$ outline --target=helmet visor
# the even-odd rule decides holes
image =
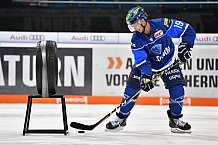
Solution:
[[[137,30],[141,27],[141,24],[138,22],[133,23],[135,24],[129,25],[128,24],[128,29],[132,32],[136,31]]]

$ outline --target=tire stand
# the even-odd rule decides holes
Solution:
[[[56,46],[56,42],[52,41],[39,41],[37,44],[37,54],[41,54],[36,56],[37,61],[37,65],[41,65],[37,67],[36,71],[37,75],[37,88],[39,95],[29,95],[28,98],[26,113],[23,131],[23,136],[27,133],[37,133],[58,134],[62,134],[67,135],[68,131],[67,117],[65,99],[63,95],[56,95],[57,77],[58,72],[57,71],[57,67]],[[64,129],[29,129],[30,118],[31,114],[31,110],[33,99],[37,99],[38,98],[60,98],[61,100],[62,107],[63,123]],[[52,76],[47,76],[50,74]],[[49,55],[45,54],[49,53]],[[51,66],[47,66],[47,64],[49,65]],[[50,85],[53,84],[53,86]],[[53,58],[48,58],[51,57]],[[50,62],[53,61],[55,62]],[[51,69],[46,69],[49,68]],[[50,71],[52,72],[47,72]],[[55,78],[50,78],[53,77]]]

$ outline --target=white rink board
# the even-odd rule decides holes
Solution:
[[[58,44],[58,48],[93,48],[92,60],[93,59],[93,69],[92,96],[122,96],[124,91],[125,85],[123,85],[122,77],[129,74],[131,68],[127,66],[134,62],[132,53],[131,52],[130,44]],[[205,87],[205,83],[201,88],[201,79],[209,79],[209,75],[217,86],[217,82],[218,66],[218,57],[217,59],[218,50],[217,45],[195,45],[195,46],[192,52],[192,69],[190,70],[186,69],[182,71],[184,75],[192,76],[192,85],[186,88],[186,93],[188,97],[218,98],[217,89],[211,82],[207,83],[209,87]],[[142,93],[141,96],[168,96],[168,92],[164,88],[162,81],[161,79],[158,83],[159,86],[157,86],[148,93]],[[205,65],[203,70],[197,70],[197,60],[201,60],[205,61],[206,59],[210,61],[214,70],[207,70],[206,67],[209,67],[209,64]],[[4,43],[3,47],[4,46],[29,47],[35,47],[37,44],[29,43]],[[108,57],[111,57],[115,63],[111,69],[108,69],[109,63]],[[121,58],[122,64],[120,68],[116,70],[117,62],[116,57]],[[118,79],[122,79],[119,82]],[[110,85],[107,85],[109,81]],[[209,85],[213,85],[210,88]],[[108,78],[105,77],[108,76]]]
[[[122,81],[123,75],[128,75],[130,71],[130,67],[126,68],[128,64],[130,58],[132,59],[132,63],[134,63],[133,57],[131,51],[130,46],[125,44],[120,44],[118,45],[103,45],[99,48],[93,47],[93,95],[118,96],[122,96],[124,88]],[[183,70],[183,74],[188,76],[188,78],[191,78],[191,83],[187,83],[189,87],[186,87],[186,94],[190,97],[218,97],[217,88],[218,60],[217,56],[218,52],[217,45],[196,45],[191,53],[193,54],[192,61],[192,66],[189,66],[190,62]],[[155,88],[148,93],[142,93],[143,96],[168,96],[168,92],[165,90],[161,79]],[[114,61],[114,66],[111,70],[107,68],[109,64],[108,57],[112,57]],[[117,64],[116,57],[120,57],[123,63],[120,69],[115,68]],[[209,66],[212,70],[208,70]],[[181,65],[182,69],[185,66]],[[201,65],[197,67],[198,64],[202,64]],[[207,61],[207,63],[204,62]]]
[[[218,54],[218,45],[196,45],[192,53],[193,54],[192,61],[192,65],[191,70],[185,69],[183,70],[184,74],[188,75],[193,78],[191,78],[192,85],[188,84],[186,88],[186,93],[191,97],[208,97],[217,98],[218,96],[217,92],[218,90],[217,84],[218,82]]]
[[[2,43],[35,43],[39,41],[48,40],[52,40],[58,42],[56,43],[69,44],[130,44],[132,33],[94,33],[74,32],[72,33],[70,32],[22,32],[4,31],[0,31],[0,46],[1,44]],[[196,34],[195,44],[199,45],[204,44],[212,44],[217,45],[218,43],[218,34],[209,33],[203,34],[204,33],[200,33]],[[179,39],[174,39],[173,37],[173,42],[177,44],[179,43]]]
[[[103,48],[94,48],[93,51],[93,95],[99,96],[97,95],[112,96],[121,96],[123,95],[124,85],[122,85],[122,78],[130,73],[131,67],[126,68],[127,60],[129,58],[131,59],[133,63],[132,55],[130,45],[122,44],[124,45],[118,44],[120,45],[108,45],[100,46]],[[109,60],[108,62],[108,57],[110,57],[114,60],[114,64],[112,68],[108,70]],[[117,69],[116,68],[118,61],[116,60],[116,56],[120,58],[122,62],[122,64],[121,68]]]
[[[123,96],[123,92],[125,87],[125,82],[128,75],[130,71],[130,65],[134,63],[133,56],[130,47],[130,43],[131,33],[116,33],[112,34],[102,33],[64,33],[26,32],[0,32],[1,36],[0,46],[5,47],[36,47],[36,43],[39,40],[32,40],[33,36],[37,38],[49,40],[56,40],[59,48],[92,48],[92,96]],[[218,34],[197,34],[195,42],[195,46],[192,53],[192,64],[191,69],[187,68],[183,70],[184,75],[188,76],[191,81],[186,88],[186,93],[187,97],[218,98],[217,90],[218,76],[218,60],[217,56],[218,52]],[[148,93],[142,93],[142,96],[156,96],[154,97],[163,96],[168,96],[168,92],[164,88],[162,81],[160,80],[155,88]],[[99,36],[103,41],[93,40],[93,36]],[[203,61],[203,66],[197,66],[202,63]],[[178,41],[173,41],[177,44],[178,44]],[[115,68],[119,65],[120,64],[119,68]],[[107,68],[110,66],[111,64],[111,68]],[[211,69],[207,69],[208,66]],[[111,63],[112,60],[114,64]]]

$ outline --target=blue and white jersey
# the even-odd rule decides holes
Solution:
[[[194,46],[194,42],[195,38],[196,35],[194,30],[188,23],[174,19],[162,18],[157,18],[159,19],[154,19],[148,20],[149,23],[151,28],[151,32],[150,36],[145,35],[144,33],[140,33],[136,31],[134,32],[132,37],[131,44],[132,53],[133,53],[136,65],[141,71],[142,74],[152,74],[152,70],[159,71],[163,69],[171,63],[172,63],[174,57],[175,47],[173,41],[172,43],[172,38],[182,38],[182,42],[186,42],[187,43],[192,47]]]

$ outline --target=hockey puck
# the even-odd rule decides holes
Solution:
[[[85,131],[84,130],[80,130],[80,131],[77,132],[79,133],[85,133]]]

